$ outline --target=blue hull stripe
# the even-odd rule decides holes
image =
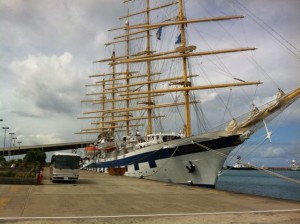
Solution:
[[[92,164],[88,167],[98,168],[102,168],[115,167],[125,166],[133,164],[135,169],[135,170],[139,170],[139,163],[148,162],[149,162],[150,167],[153,168],[157,167],[155,160],[157,160],[167,158],[171,156],[175,149],[162,149],[153,152],[149,152],[143,153],[129,157],[121,159],[103,162]]]
[[[156,160],[164,159],[168,158],[172,156],[175,157],[190,154],[201,152],[206,152],[207,150],[198,146],[194,144],[190,144],[188,145],[184,145],[177,148],[166,148],[150,152],[147,152],[121,159],[109,161],[94,163],[87,167],[94,168],[99,168],[118,167],[132,165],[134,165],[135,170],[139,170],[139,163],[148,162],[151,169],[157,167]],[[234,135],[236,136],[224,137],[212,140],[205,141],[199,142],[201,144],[212,149],[216,150],[222,148],[228,147],[235,146],[242,142],[238,141],[239,135]],[[175,149],[177,151],[174,153]]]

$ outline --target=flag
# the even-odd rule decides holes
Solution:
[[[176,41],[175,44],[180,44],[181,42],[181,34],[178,35],[180,36],[178,36]]]
[[[162,27],[159,27],[158,31],[156,32],[156,36],[158,40],[161,40]]]

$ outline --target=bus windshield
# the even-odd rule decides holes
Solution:
[[[61,156],[56,156],[54,162],[54,167],[58,169],[79,169],[79,161],[80,157],[76,156],[75,156],[59,155]]]

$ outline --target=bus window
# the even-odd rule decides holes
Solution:
[[[80,158],[79,157],[71,156],[60,156],[56,158],[55,157],[54,167],[58,169],[79,169],[79,162]]]

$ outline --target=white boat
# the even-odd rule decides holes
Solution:
[[[290,166],[291,170],[300,170],[300,164],[297,164],[296,160],[292,160]]]
[[[259,81],[247,82],[241,79],[232,77],[232,82],[200,84],[204,81],[192,72],[192,63],[197,63],[197,59],[211,55],[217,55],[229,53],[236,53],[256,50],[255,46],[216,50],[197,51],[197,42],[188,41],[187,28],[191,24],[234,20],[244,18],[240,15],[228,16],[220,16],[211,18],[187,19],[183,1],[159,1],[158,5],[152,5],[149,0],[133,1],[128,0],[123,4],[128,4],[128,9],[135,10],[120,18],[124,19],[124,26],[109,31],[118,32],[112,42],[106,44],[111,49],[111,57],[94,62],[108,65],[104,71],[90,76],[93,80],[92,84],[86,85],[91,91],[87,95],[95,98],[82,100],[100,108],[84,112],[82,119],[91,119],[94,127],[82,129],[78,134],[98,134],[98,139],[94,141],[98,151],[89,154],[92,160],[89,164],[90,167],[115,174],[182,184],[189,184],[214,187],[227,155],[236,147],[244,142],[254,133],[269,122],[299,97],[300,93],[300,87],[286,94],[280,88],[276,99],[259,107],[254,106],[252,110],[246,115],[232,118],[223,126],[216,130],[210,131],[195,127],[198,119],[205,125],[205,120],[202,116],[202,104],[199,91],[211,91],[223,88],[239,88],[245,86],[256,88],[263,83]],[[171,27],[176,34],[172,36],[165,31]],[[144,8],[132,7],[133,4],[141,4]],[[163,15],[160,10],[172,9]],[[222,105],[217,105],[215,110],[220,110]],[[174,8],[178,9],[174,15]],[[111,150],[107,150],[106,143]],[[182,120],[182,125],[177,124]],[[170,44],[172,37],[174,41]],[[194,107],[196,112],[192,113]]]

